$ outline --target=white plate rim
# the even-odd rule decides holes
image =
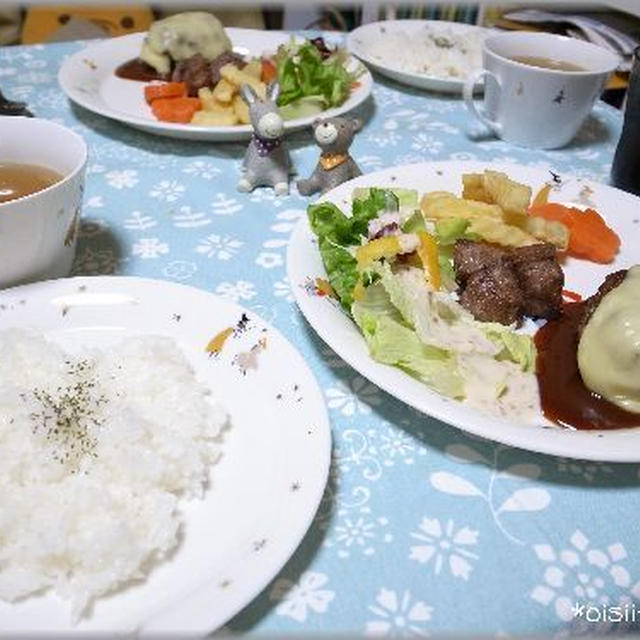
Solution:
[[[493,29],[465,23],[435,20],[405,19],[372,22],[358,27],[349,33],[347,37],[347,49],[355,56],[379,73],[402,84],[420,89],[445,93],[461,94],[465,79],[447,78],[435,75],[423,74],[407,71],[392,62],[385,64],[371,57],[363,47],[360,40],[364,36],[369,36],[372,31],[379,31],[381,27],[409,31],[417,30],[425,26],[429,26],[435,29],[449,29],[455,32],[486,32],[487,36],[494,33]],[[476,90],[482,89],[483,83],[479,82],[476,86]]]
[[[246,313],[252,322],[267,330],[269,338],[285,346],[289,353],[288,366],[292,367],[292,358],[299,361],[293,365],[304,376],[300,386],[305,389],[305,403],[309,398],[314,406],[322,408],[313,415],[313,454],[305,460],[305,468],[310,470],[305,490],[310,489],[298,511],[295,527],[286,530],[288,537],[275,544],[270,540],[269,552],[263,555],[261,575],[252,583],[226,597],[213,577],[205,581],[205,586],[189,601],[169,605],[140,621],[131,631],[144,637],[159,633],[210,633],[224,624],[251,602],[273,580],[295,552],[312,524],[322,500],[329,475],[331,456],[331,430],[324,397],[313,373],[307,365],[302,355],[277,328],[263,320],[256,312],[204,290],[180,283],[134,276],[79,276],[69,278],[39,282],[0,290],[0,328],[4,329],[13,326],[7,318],[13,310],[19,309],[33,299],[48,298],[48,304],[56,307],[55,313],[67,316],[64,300],[70,297],[88,294],[122,299],[121,302],[108,302],[103,304],[136,305],[147,294],[169,309],[170,305],[159,297],[175,294],[212,306],[236,317]],[[62,630],[66,635],[87,634],[87,628],[71,626]],[[227,609],[217,610],[211,603],[219,603],[222,596],[228,599]],[[95,319],[96,326],[101,330],[100,319]],[[107,627],[100,632],[115,632]],[[12,605],[0,602],[0,608]],[[127,597],[127,591],[116,597]],[[274,407],[282,406],[274,401]]]
[[[249,125],[220,126],[214,127],[161,122],[151,118],[133,115],[119,111],[105,104],[97,94],[99,85],[90,91],[84,86],[77,86],[82,75],[97,71],[90,64],[97,54],[113,51],[117,52],[113,62],[106,65],[95,80],[110,76],[119,64],[134,56],[147,32],[138,32],[93,43],[67,57],[63,62],[58,72],[58,84],[71,101],[94,113],[144,131],[174,138],[213,141],[235,141],[249,139],[253,128]],[[354,89],[343,104],[312,116],[285,121],[285,131],[296,131],[310,126],[316,117],[332,117],[344,114],[358,107],[369,98],[373,85],[373,79],[368,69],[352,56],[348,64],[357,64],[362,69],[358,87]],[[232,40],[244,42],[248,39],[262,42],[266,39],[271,42],[274,48],[296,34],[282,31],[266,31],[229,27],[225,29]],[[118,47],[131,47],[131,51],[125,56],[117,56]],[[91,85],[91,75],[86,75],[90,80],[86,84]],[[141,90],[144,83],[140,82]]]
[[[526,450],[569,458],[614,462],[640,462],[640,428],[605,431],[575,431],[553,426],[540,417],[540,426],[518,424],[511,420],[504,420],[469,410],[460,403],[443,397],[394,367],[377,363],[370,358],[366,345],[356,326],[347,315],[326,300],[309,294],[309,283],[316,277],[326,277],[308,221],[305,215],[293,231],[287,253],[287,273],[296,302],[310,326],[329,347],[359,373],[385,391],[420,413],[433,417],[470,434]],[[425,178],[419,193],[444,187],[440,185],[429,186],[429,179],[440,180],[439,176],[457,176],[466,172],[482,172],[485,168],[502,171],[515,178],[539,186],[550,179],[549,171],[528,166],[476,161],[436,161],[388,168],[350,181],[324,195],[318,201],[330,201],[345,210],[352,188],[359,186],[416,186],[409,180],[403,181],[402,174],[411,173]],[[594,271],[592,288],[582,293],[592,293],[603,280],[605,274],[640,262],[640,253],[636,248],[633,259],[625,253],[631,249],[632,242],[624,242],[624,235],[621,254],[611,265],[602,265],[569,259],[574,269]],[[617,189],[589,180],[567,176],[567,192],[588,187],[595,197],[616,198],[615,202],[635,205],[636,211],[640,206],[640,199]],[[605,217],[613,215],[620,209],[615,205],[608,211],[598,208]],[[564,286],[572,289],[571,281]],[[461,191],[459,180],[457,192]]]

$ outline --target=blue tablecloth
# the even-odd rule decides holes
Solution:
[[[466,436],[458,430],[414,412],[361,377],[328,349],[305,323],[294,303],[285,270],[285,254],[290,232],[304,212],[307,200],[295,194],[280,199],[264,188],[246,196],[235,191],[244,145],[187,142],[148,135],[71,105],[57,85],[56,75],[63,58],[82,47],[80,43],[0,49],[0,85],[9,98],[26,100],[37,115],[65,123],[83,136],[91,149],[75,274],[125,274],[177,281],[207,290],[250,307],[279,328],[304,355],[323,389],[330,412],[334,443],[331,479],[318,514],[302,545],[271,585],[227,626],[228,630],[300,634],[307,632],[372,632],[401,635],[557,633],[628,629],[640,596],[638,466],[573,461],[533,454]],[[372,99],[358,112],[367,122],[353,144],[353,155],[365,173],[396,164],[440,159],[518,162],[605,181],[622,120],[611,107],[599,103],[572,146],[558,151],[526,151],[494,139],[474,141],[467,134],[471,121],[460,99],[420,93],[377,77]],[[303,177],[309,174],[319,154],[307,132],[290,138],[294,163]],[[600,607],[627,603],[619,615]],[[624,617],[628,622],[604,621]]]

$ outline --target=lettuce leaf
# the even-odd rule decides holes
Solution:
[[[323,106],[322,110],[341,105],[349,95],[350,85],[358,75],[345,69],[345,56],[340,48],[324,60],[317,47],[308,41],[298,44],[293,42],[279,47],[273,59],[277,69],[277,78],[280,85],[280,94],[277,102],[280,107],[286,106],[306,97],[313,96],[322,101]]]
[[[352,200],[365,200],[369,198],[373,192],[384,192],[392,194],[395,201],[395,205],[392,210],[397,210],[411,212],[417,209],[418,205],[418,191],[413,189],[404,188],[398,187],[385,189],[372,187],[356,187],[352,193]]]
[[[334,243],[345,247],[350,246],[360,245],[362,237],[366,236],[368,221],[377,216],[378,210],[373,202],[363,201],[358,207],[354,202],[354,214],[349,218],[337,207],[331,203],[325,202],[309,205],[307,212],[310,224],[312,229],[319,239],[327,239]]]
[[[382,284],[375,284],[366,288],[363,300],[355,302],[352,307],[352,314],[366,341],[371,355],[376,361],[398,367],[420,380],[436,391],[449,397],[464,398],[464,380],[458,371],[455,355],[445,349],[422,343],[414,330],[407,326],[391,302]]]
[[[389,190],[371,189],[367,198],[353,201],[352,214],[349,218],[334,204],[326,202],[309,205],[307,213],[311,228],[318,238],[319,248],[329,281],[344,307],[349,309],[353,301],[353,290],[359,279],[356,260],[347,248],[359,246],[366,235],[369,221],[377,216],[379,212],[387,207],[390,197],[395,197]]]
[[[334,244],[327,238],[321,238],[319,241],[319,248],[322,259],[326,269],[329,282],[331,286],[339,298],[342,305],[348,310],[353,302],[353,291],[360,277],[358,272],[356,259],[344,248]]]
[[[499,353],[495,355],[496,360],[504,361],[509,361],[519,365],[522,371],[529,372],[534,371],[535,367],[536,353],[535,344],[530,336],[516,333],[498,326],[486,328],[486,334],[500,349]]]

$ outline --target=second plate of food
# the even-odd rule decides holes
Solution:
[[[640,394],[637,357],[638,300],[640,251],[634,240],[640,226],[637,198],[608,186],[525,166],[470,163],[434,162],[393,168],[360,177],[324,195],[295,229],[288,249],[288,274],[299,308],[319,336],[351,366],[387,392],[416,409],[476,435],[526,449],[575,458],[628,462],[640,460]]]
[[[417,88],[439,92],[461,94],[465,78],[471,72],[482,67],[482,44],[491,30],[467,24],[442,21],[416,20],[391,20],[363,25],[350,33],[347,41],[349,50],[374,70],[400,83]]]
[[[223,624],[258,595],[291,556],[310,525],[323,494],[330,463],[330,427],[322,394],[301,356],[281,334],[251,311],[202,290],[159,280],[111,276],[62,279],[7,289],[0,293],[0,454],[5,472],[0,480],[2,556],[0,575],[0,634],[14,637],[50,634],[71,638],[103,633],[111,637],[204,636]]]
[[[69,57],[62,65],[58,77],[61,88],[72,101],[93,112],[148,132],[176,138],[213,141],[231,141],[249,139],[253,128],[248,124],[197,125],[188,123],[168,122],[158,120],[145,100],[144,88],[149,81],[126,79],[116,76],[116,70],[122,65],[139,57],[146,34],[136,33],[93,44]],[[340,102],[319,112],[299,115],[288,120],[285,114],[285,130],[297,130],[310,125],[317,116],[330,117],[345,113],[360,105],[370,95],[373,81],[370,73],[353,57],[344,57],[344,67],[352,80],[345,96]],[[226,32],[233,46],[233,52],[246,58],[260,58],[265,54],[274,55],[279,46],[291,43],[291,35],[285,32],[232,28],[226,28]]]

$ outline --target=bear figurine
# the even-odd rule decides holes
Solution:
[[[297,187],[300,194],[304,196],[308,196],[318,192],[322,194],[336,187],[346,181],[361,175],[361,171],[348,152],[355,134],[361,128],[361,121],[358,119],[342,117],[334,117],[325,119],[316,119],[312,125],[315,140],[322,151],[317,165],[311,176],[307,179],[297,180]]]

